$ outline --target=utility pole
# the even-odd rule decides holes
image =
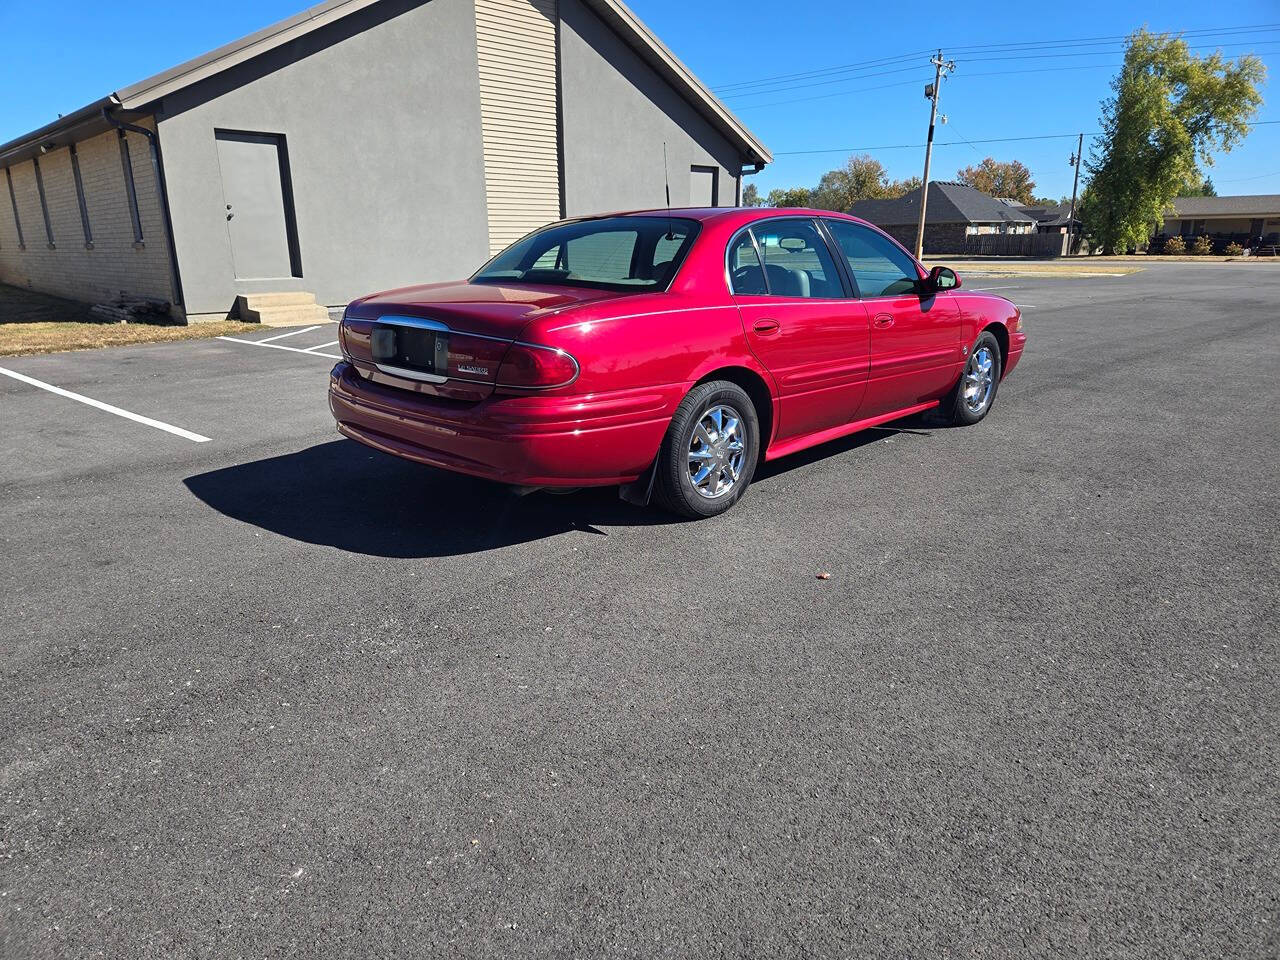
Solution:
[[[1067,236],[1067,255],[1071,255],[1073,247],[1073,236],[1080,166],[1082,160],[1083,132],[1079,136],[1077,152],[1070,159],[1075,168],[1072,196],[1069,217]]]
[[[931,157],[941,80],[951,71],[955,69],[955,62],[943,60],[941,48],[931,62],[935,67],[935,82],[925,87],[925,95],[931,102],[931,110],[926,149],[918,229],[914,252],[917,259],[921,259],[925,224],[927,199],[929,184]]]

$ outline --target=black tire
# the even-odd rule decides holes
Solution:
[[[759,458],[760,434],[758,415],[748,394],[736,384],[726,381],[711,381],[695,387],[682,401],[673,417],[661,447],[656,464],[655,499],[660,506],[683,517],[698,519],[717,515],[730,509],[743,495],[753,476]],[[711,444],[706,443],[702,436],[715,436],[714,431],[697,432],[705,417],[713,417],[720,408],[737,415],[738,427],[732,433],[729,427]],[[707,471],[700,487],[695,484],[691,463],[697,463],[696,473]],[[694,461],[690,455],[700,450],[709,450],[708,456]],[[740,436],[741,448],[734,443],[734,436]],[[721,488],[721,492],[713,495],[709,491]],[[737,468],[736,480],[732,475],[735,464]],[[720,422],[728,424],[722,413]]]
[[[983,331],[976,340],[966,360],[965,368],[953,389],[940,405],[939,414],[949,424],[957,426],[973,425],[984,419],[994,404],[1002,375],[1002,357],[998,341],[990,331]],[[989,391],[980,405],[975,406],[972,395],[966,397],[966,391],[970,384],[974,384],[985,390],[989,381]],[[982,372],[983,361],[989,358],[989,368]]]

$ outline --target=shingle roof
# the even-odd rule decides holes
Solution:
[[[1263,194],[1210,197],[1180,197],[1175,199],[1173,216],[1192,218],[1208,216],[1274,216],[1280,213],[1280,194]]]
[[[1070,205],[1056,204],[1035,206],[1037,205],[1018,204],[1017,209],[1033,218],[1042,226],[1066,226],[1070,216]]]
[[[137,114],[153,109],[154,103],[163,97],[276,48],[377,3],[382,0],[325,0],[295,15],[217,49],[113,93],[50,124],[0,146],[0,161],[12,162],[33,152],[39,143],[61,134],[63,139],[75,127],[106,128],[101,118],[103,108]],[[708,89],[621,0],[584,0],[584,4],[607,23],[647,64],[684,96],[703,118],[741,150],[747,161],[767,164],[774,158],[766,146],[735,116]]]
[[[965,184],[951,181],[931,181],[927,206],[926,221],[934,224],[957,223],[971,224],[1004,223],[1036,223],[1034,218],[1019,210]],[[889,200],[869,199],[856,202],[848,212],[879,226],[897,226],[918,223],[921,188],[917,189],[903,196]]]

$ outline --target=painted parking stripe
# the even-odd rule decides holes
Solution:
[[[209,438],[175,426],[137,414],[109,404],[61,388],[27,376],[0,366],[0,373],[19,381],[133,421],[185,438],[198,443],[209,442]]]
[[[275,343],[268,343],[264,341],[257,341],[225,336],[220,336],[216,338],[224,341],[293,352],[312,356],[325,357],[338,360],[343,358],[339,355],[315,352],[305,349],[292,347]]]
[[[313,353],[325,348],[337,345],[340,341],[337,340],[325,343],[309,348],[305,348],[304,352]]]
[[[253,341],[256,343],[268,343],[277,340],[309,332],[319,328],[322,325],[311,326],[277,335],[259,340]]]

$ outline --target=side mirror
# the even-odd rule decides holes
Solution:
[[[931,270],[925,283],[926,291],[930,293],[940,292],[957,289],[961,286],[961,281],[957,274],[950,268],[942,266],[935,266]]]

